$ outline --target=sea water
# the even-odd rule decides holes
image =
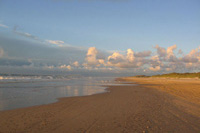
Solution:
[[[115,82],[114,77],[91,77],[75,76],[69,75],[71,76],[35,76],[14,75],[10,76],[0,76],[0,111],[26,107],[32,106],[52,103],[57,101],[59,99],[57,98],[65,97],[84,96],[91,95],[99,93],[103,93],[107,91],[105,86],[115,85],[119,85],[121,81],[116,81]]]

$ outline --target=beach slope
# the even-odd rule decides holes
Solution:
[[[124,78],[124,80],[137,82],[139,85],[112,86],[107,89],[111,92],[89,96],[66,98],[61,98],[58,102],[51,104],[31,107],[0,112],[0,133],[13,132],[36,132],[38,133],[49,132],[55,133],[78,132],[152,132],[200,132],[200,116],[198,112],[200,108],[199,99],[200,85],[199,81],[173,81],[160,79],[148,80],[144,78]],[[175,93],[171,87],[163,84],[163,82],[171,84],[175,89]],[[183,93],[191,93],[191,95]],[[176,91],[180,91],[180,94]]]

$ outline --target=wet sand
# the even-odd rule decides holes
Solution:
[[[38,133],[48,132],[52,133],[81,132],[115,132],[113,133],[122,132],[187,132],[200,132],[200,80],[182,80],[160,79],[138,78],[127,78],[122,80],[138,82],[137,83],[141,85],[133,86],[113,86],[108,88],[110,92],[106,93],[80,97],[62,98],[58,102],[51,104],[31,107],[0,112],[0,133],[14,132],[23,133],[31,132]]]

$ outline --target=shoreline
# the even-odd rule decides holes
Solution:
[[[0,112],[4,111],[8,111],[12,110],[21,109],[32,107],[35,107],[45,105],[56,103],[60,101],[60,99],[67,98],[78,97],[82,97],[95,95],[99,94],[108,93],[111,91],[107,89],[112,86],[130,85],[129,81],[128,83],[124,82],[125,83],[119,82],[121,83],[112,83],[109,85],[97,85],[95,86],[100,87],[102,88],[102,92],[98,92],[91,94],[84,95],[68,96],[56,97],[58,98],[53,99],[54,101],[46,103],[38,104],[34,105],[30,105],[22,107],[20,107],[9,109],[0,110]],[[113,81],[117,81],[115,80],[119,78],[114,78]]]
[[[188,105],[184,105],[183,100],[178,96],[174,95],[169,91],[163,90],[162,85],[159,85],[161,79],[155,79],[155,81],[145,81],[145,79],[136,78],[138,79],[130,79],[140,85],[134,86],[135,85],[125,86],[112,86],[105,89],[111,92],[106,92],[87,96],[69,97],[59,98],[57,102],[49,104],[29,107],[11,110],[1,111],[0,114],[0,132],[76,132],[146,132],[196,132],[200,131],[200,117],[198,113],[199,108],[199,104],[194,97],[194,99],[188,99],[191,97],[186,97],[185,101],[189,101]],[[180,89],[176,87],[179,86],[181,81],[173,81],[176,85],[175,88]],[[187,81],[186,85],[191,86],[194,81]],[[187,109],[191,106],[194,110]],[[199,82],[195,85],[199,88]],[[170,83],[171,85],[171,81],[164,81]],[[159,82],[156,85],[155,82]]]
[[[17,109],[30,107],[35,106],[44,105],[54,103],[59,101],[59,98],[72,97],[83,96],[87,96],[100,93],[105,93],[106,91],[107,86],[105,86],[101,85],[98,77],[96,77],[92,80],[87,77],[83,78],[67,80],[58,80],[46,81],[39,81],[43,84],[41,86],[39,82],[39,87],[34,87],[35,85],[38,86],[38,82],[36,82],[36,84],[32,84],[33,82],[35,83],[35,81],[32,82],[28,81],[27,83],[31,85],[27,85],[23,83],[25,82],[19,82],[19,81],[13,84],[9,84],[8,82],[2,82],[6,84],[2,86],[1,93],[3,94],[1,98],[0,99],[0,111],[4,111]],[[101,81],[106,81],[107,79],[111,80],[108,82],[112,82],[113,78],[103,77],[103,80],[101,77]],[[7,83],[10,87],[10,90],[5,88]],[[92,85],[88,84],[87,82],[90,82],[94,84]],[[19,89],[25,87],[22,85],[26,85],[25,89]],[[22,84],[18,86],[18,83]],[[60,84],[60,81],[62,85],[58,85]],[[66,81],[67,83],[64,82]],[[84,84],[86,85],[81,85]]]
[[[56,98],[54,102],[50,102],[45,104],[32,105],[25,107],[21,107],[12,109],[4,110],[0,110],[0,113],[6,111],[11,111],[20,109],[24,109],[34,107],[47,105],[52,104],[54,104],[61,101],[62,99],[69,98],[84,97],[88,97],[89,96],[101,94],[108,93],[111,91],[107,89],[109,88],[109,86],[105,87],[107,86],[102,86],[106,88],[102,89],[103,90],[105,91],[101,92],[100,92],[88,95],[73,96],[69,96],[61,97]]]

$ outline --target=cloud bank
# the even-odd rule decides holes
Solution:
[[[161,73],[174,72],[195,72],[200,71],[200,47],[192,50],[186,55],[181,49],[177,49],[177,45],[173,45],[169,47],[165,48],[158,45],[154,46],[154,50],[142,51],[139,52],[129,48],[124,52],[112,52],[98,50],[96,47],[91,47],[87,49],[71,46],[64,43],[66,42],[59,40],[43,40],[35,36],[25,32],[18,31],[16,26],[12,31],[17,35],[23,36],[38,41],[32,42],[32,41],[0,37],[0,66],[7,67],[7,66],[12,67],[31,68],[35,68],[45,70],[59,70],[71,72],[80,71],[89,71],[112,72],[119,73],[124,72],[128,73],[149,74]],[[0,25],[0,27],[6,27],[1,25]]]
[[[0,46],[0,58],[4,55],[4,51]]]
[[[0,23],[0,27],[5,28],[9,28],[7,25],[1,24]]]
[[[157,45],[154,47],[156,51],[149,51],[135,52],[131,49],[127,49],[126,54],[122,54],[119,52],[114,52],[110,55],[106,57],[102,58],[98,58],[99,51],[94,47],[89,48],[85,58],[85,62],[81,65],[86,69],[107,69],[111,70],[113,69],[137,71],[145,73],[149,73],[158,72],[162,73],[169,72],[187,72],[200,71],[200,47],[195,49],[191,50],[191,52],[185,55],[183,53],[181,49],[177,50],[177,45],[173,45],[167,48],[161,47]]]

